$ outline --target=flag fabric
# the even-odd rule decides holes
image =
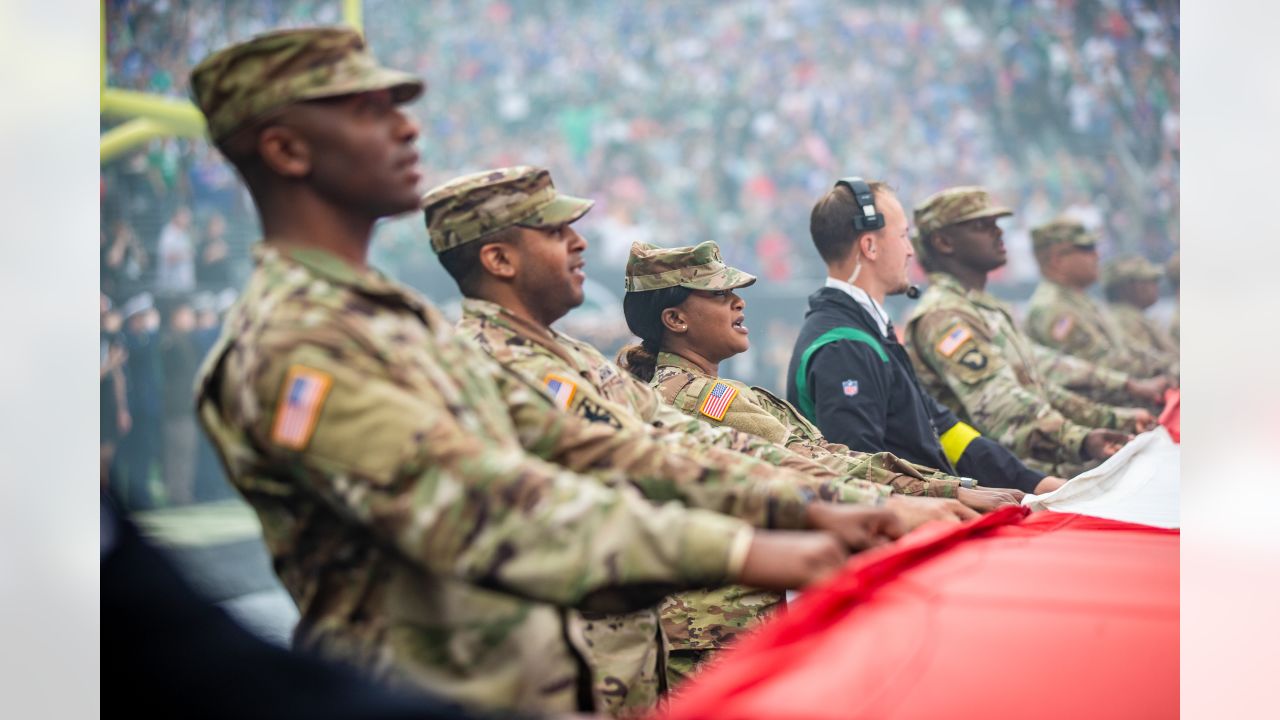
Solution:
[[[1026,495],[1021,503],[1033,510],[1052,510],[1166,528],[1180,528],[1180,448],[1163,425],[1139,435],[1102,464],[1075,477],[1058,489],[1046,495]]]
[[[1005,507],[963,525],[928,524],[895,543],[856,555],[837,578],[802,594],[789,608],[725,651],[678,692],[660,717],[681,720],[700,718],[838,720],[921,718],[1105,718],[1176,717],[1179,710],[1179,593],[1178,532],[1085,516]]]

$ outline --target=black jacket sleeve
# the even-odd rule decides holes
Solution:
[[[844,444],[855,450],[866,452],[884,452],[891,377],[888,366],[869,345],[851,341],[836,341],[821,348],[812,355],[807,375],[808,386],[814,403],[815,423],[829,441]],[[856,382],[856,392],[847,395],[844,381]]]
[[[992,440],[981,436],[972,440],[956,464],[957,470],[961,475],[974,478],[980,486],[989,487],[1015,488],[1032,494],[1036,486],[1045,475],[1029,468],[1007,449]]]

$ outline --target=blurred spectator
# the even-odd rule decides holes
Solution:
[[[167,490],[167,501],[172,504],[189,504],[194,498],[197,432],[192,387],[201,357],[199,346],[195,335],[196,315],[190,304],[181,301],[170,310],[168,328],[159,345],[163,367],[163,480]]]
[[[205,434],[196,432],[195,487],[194,493],[196,501],[206,501],[224,499],[232,496],[233,492],[223,474],[222,468],[211,443]],[[220,333],[220,317],[217,300],[212,293],[201,293],[194,298],[192,306],[196,314],[196,326],[192,334],[197,358],[204,358],[212,349]],[[194,390],[188,387],[188,397],[193,397]]]
[[[109,235],[103,235],[104,243],[101,248],[101,261],[102,292],[115,297],[123,297],[140,290],[142,281],[149,264],[147,254],[132,227],[125,219],[115,220]]]
[[[208,217],[199,251],[199,260],[196,271],[197,284],[203,290],[219,290],[232,286],[230,248],[225,237],[227,227],[225,218],[221,213],[213,212]]]
[[[598,200],[579,226],[588,241],[588,277],[615,291],[632,241],[688,245],[714,238],[728,259],[765,279],[750,306],[758,327],[793,322],[803,313],[804,296],[825,272],[809,242],[808,215],[813,202],[840,176],[859,174],[886,179],[908,206],[945,186],[983,183],[1016,213],[1002,223],[1011,260],[987,288],[1008,301],[1024,299],[1037,277],[1029,246],[1029,228],[1069,209],[1103,232],[1105,256],[1140,253],[1159,263],[1178,249],[1180,118],[1179,4],[1140,0],[870,0],[860,3],[742,0],[715,3],[542,1],[364,0],[363,17],[371,48],[385,63],[423,74],[431,86],[427,100],[408,107],[424,125],[420,146],[430,185],[485,167],[528,162],[549,167],[562,190]],[[232,287],[260,231],[233,169],[202,139],[159,139],[103,167],[103,289],[118,300],[147,289],[167,300],[188,299],[192,282],[174,284],[160,248],[136,240],[157,238],[180,206],[202,220],[175,243],[202,291]],[[186,98],[190,66],[217,47],[270,29],[339,22],[342,3],[332,0],[224,0],[216,2],[106,0],[107,81],[113,86]],[[381,223],[371,248],[380,268],[447,306],[457,296],[428,247],[418,216]],[[581,323],[610,338],[619,324],[588,310]],[[757,357],[755,382],[772,382],[769,358]]]
[[[184,206],[179,206],[159,235],[156,285],[159,292],[172,294],[192,292],[196,286],[195,263],[195,246],[190,233],[192,219],[190,210]]]
[[[132,511],[152,507],[156,501],[151,488],[152,476],[160,459],[162,410],[161,395],[161,362],[157,337],[159,315],[149,294],[143,293],[129,300],[122,309],[125,321],[124,343],[128,356],[125,367],[127,405],[132,421],[130,430],[123,438],[117,460],[116,480],[124,484],[122,497]]]
[[[102,293],[100,302],[100,484],[106,488],[117,446],[121,438],[130,432],[131,422],[126,394],[126,384],[123,369],[128,357],[121,334],[123,320],[120,312],[114,309],[109,298]]]

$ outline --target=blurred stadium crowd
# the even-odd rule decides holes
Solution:
[[[579,227],[590,243],[588,311],[579,311],[571,333],[610,351],[627,338],[618,302],[627,249],[636,240],[671,246],[716,240],[729,263],[759,274],[779,302],[757,303],[757,324],[765,338],[734,372],[777,387],[806,295],[825,273],[809,242],[808,211],[837,177],[856,173],[889,181],[907,206],[948,185],[982,184],[1017,213],[1003,224],[1011,263],[992,277],[991,291],[1010,300],[1024,300],[1036,278],[1028,230],[1064,211],[1103,233],[1102,257],[1136,253],[1161,262],[1178,249],[1179,4],[1130,0],[994,0],[834,3],[813,0],[692,3],[646,0],[636,3],[365,0],[365,31],[381,61],[428,78],[428,96],[411,108],[423,123],[422,150],[428,185],[480,168],[525,163],[548,167],[564,191],[598,201]],[[207,141],[173,138],[151,143],[101,167],[102,431],[115,475],[136,507],[230,495],[191,417],[191,381],[219,317],[250,268],[249,248],[259,235],[250,203],[233,172]],[[169,0],[107,0],[107,82],[114,87],[185,98],[190,66],[216,48],[269,29],[341,22],[339,0],[237,0],[191,3]],[[377,266],[448,307],[457,294],[428,247],[419,216],[383,223],[372,254]]]

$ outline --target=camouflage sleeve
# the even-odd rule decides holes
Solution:
[[[1035,342],[1031,344],[1037,367],[1042,377],[1050,384],[1078,392],[1119,400],[1127,395],[1125,388],[1129,378],[1127,374],[1103,366],[1050,348]]]
[[[1135,430],[1136,417],[1139,410],[1135,408],[1118,407],[1093,401],[1069,390],[1054,386],[1047,386],[1046,392],[1054,406],[1060,410],[1065,416],[1073,421],[1090,427],[1111,429],[1131,432]]]
[[[271,466],[279,468],[334,509],[425,570],[541,601],[590,608],[606,596],[611,608],[634,586],[688,587],[722,583],[733,578],[732,558],[750,529],[739,520],[675,505],[653,506],[629,488],[612,488],[530,457],[512,442],[500,442],[462,424],[446,396],[435,391],[410,391],[389,376],[354,367],[351,357],[339,361],[321,346],[261,341],[267,362],[247,375],[248,386],[226,389],[245,407],[261,408],[243,423],[252,443]]]
[[[576,471],[585,472],[612,484],[631,483],[652,501],[676,500],[693,507],[706,508],[745,520],[758,528],[802,529],[807,526],[805,505],[813,500],[856,502],[829,470],[823,478],[791,471],[728,449],[697,444],[687,436],[676,432],[659,433],[616,428],[558,410],[546,396],[528,390],[524,377],[505,371],[497,377],[523,446],[536,455]]]
[[[962,405],[963,415],[980,431],[1018,455],[1048,462],[1076,461],[1079,457],[1083,439],[1090,429],[1076,424],[1065,417],[1041,397],[1023,387],[987,334],[985,326],[960,313],[943,310],[929,313],[915,321],[912,340],[916,358],[935,372],[948,386]]]
[[[1108,343],[1102,333],[1094,328],[1072,308],[1059,305],[1039,306],[1033,305],[1029,310],[1026,325],[1027,335],[1035,342],[1058,351],[1094,362],[1102,362],[1107,354]]]

